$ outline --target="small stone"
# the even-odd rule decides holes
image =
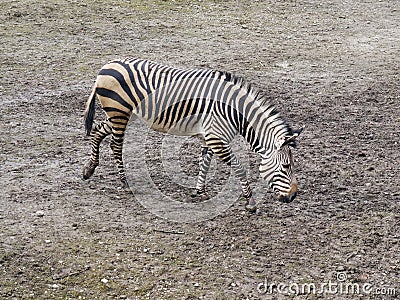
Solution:
[[[196,287],[200,287],[200,284],[196,282],[196,283],[193,284],[195,288]]]
[[[345,270],[345,267],[343,266],[338,266],[337,269],[337,271],[341,272]]]
[[[105,284],[109,283],[107,282],[109,281],[105,278],[101,279],[101,282]]]
[[[40,210],[39,210],[35,212],[35,215],[38,217],[43,217],[45,215],[44,211]]]
[[[365,273],[363,273],[361,274],[359,279],[364,282],[368,280],[369,276]]]

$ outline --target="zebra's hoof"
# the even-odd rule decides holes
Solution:
[[[206,192],[202,192],[195,190],[197,191],[190,195],[194,198],[200,198],[202,202],[203,201],[210,199],[210,197]]]
[[[256,213],[257,211],[257,205],[256,203],[252,198],[248,199],[242,196],[242,197],[239,198],[239,200],[245,200],[246,202],[245,208],[248,212],[252,213]]]
[[[210,199],[210,196],[206,193],[205,192],[199,195],[201,200],[204,201]]]
[[[245,207],[246,210],[251,213],[256,213],[257,211],[257,206],[254,202],[254,204],[246,204]]]
[[[83,168],[83,179],[85,180],[90,178],[93,174],[95,170],[95,168],[98,166],[89,164],[87,165]]]
[[[130,190],[130,187],[127,180],[125,179],[123,180],[121,180],[121,184],[120,189],[126,190]]]

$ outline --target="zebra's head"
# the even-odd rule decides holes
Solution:
[[[303,127],[294,131],[290,135],[286,135],[277,139],[273,151],[267,155],[262,156],[262,160],[259,168],[261,177],[262,177],[268,182],[270,187],[276,195],[279,201],[286,203],[293,201],[297,194],[298,188],[298,184],[294,174],[294,163],[291,149],[295,147],[295,143],[296,139],[303,130]]]

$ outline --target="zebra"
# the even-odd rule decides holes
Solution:
[[[204,199],[208,198],[205,186],[207,173],[214,154],[234,170],[234,174],[239,178],[242,192],[240,198],[246,201],[245,209],[253,212],[257,209],[245,170],[231,148],[230,143],[236,135],[242,135],[252,150],[262,156],[259,168],[261,177],[266,180],[280,202],[290,202],[297,196],[298,184],[293,171],[294,163],[291,148],[295,147],[297,138],[304,128],[293,130],[277,110],[260,91],[249,84],[245,79],[228,72],[209,69],[188,69],[176,68],[137,58],[126,58],[112,61],[103,66],[99,72],[91,93],[87,101],[84,116],[86,134],[91,137],[91,156],[83,171],[83,178],[87,179],[92,176],[99,163],[99,145],[105,137],[111,134],[111,147],[117,167],[119,178],[124,188],[129,187],[123,166],[122,153],[125,129],[131,117],[140,118],[151,128],[157,131],[175,135],[201,137],[202,145],[196,189],[196,193]],[[96,95],[107,117],[105,121],[93,124],[95,111]]]

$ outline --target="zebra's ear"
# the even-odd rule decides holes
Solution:
[[[303,130],[304,130],[305,126],[303,125],[302,127],[298,128],[298,129],[293,131],[293,135],[296,135],[296,137],[300,135]]]
[[[281,144],[280,148],[282,148],[287,145],[294,147],[296,147],[296,145],[295,141],[298,135],[291,135],[293,136],[289,136],[285,137],[285,139],[283,143]]]
[[[297,138],[304,129],[304,126],[303,126],[298,129],[291,132],[294,133],[290,136],[286,136],[283,142],[281,143],[280,148],[285,147],[283,146],[289,145],[293,147],[296,147],[296,140]]]

